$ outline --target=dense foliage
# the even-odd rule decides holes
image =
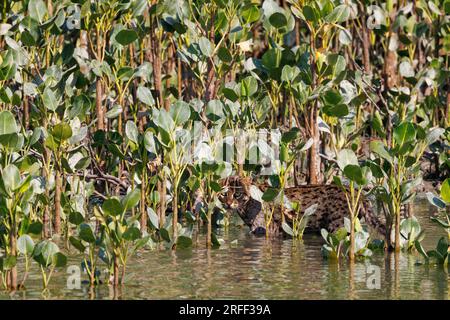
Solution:
[[[164,243],[169,248],[192,246],[192,235],[203,222],[207,225],[207,246],[221,245],[214,232],[213,216],[219,225],[226,224],[218,199],[222,187],[217,181],[236,172],[241,175],[257,174],[269,164],[276,169],[269,175],[272,186],[261,198],[269,203],[283,197],[283,188],[301,183],[336,183],[348,193],[350,216],[344,231],[336,235],[324,234],[326,251],[340,257],[341,241],[349,249],[349,257],[368,255],[368,236],[357,219],[360,194],[370,189],[388,222],[387,247],[419,250],[428,259],[433,256],[448,263],[448,241],[444,237],[433,254],[427,253],[420,247],[420,229],[413,217],[401,221],[401,208],[412,201],[424,178],[443,182],[450,170],[450,89],[449,66],[450,40],[450,0],[411,1],[251,0],[6,0],[0,2],[0,175],[0,270],[5,288],[18,287],[17,258],[24,255],[27,272],[30,257],[40,265],[45,288],[54,269],[65,265],[66,259],[56,243],[66,246],[65,252],[81,251],[91,284],[99,283],[98,263],[108,265],[111,284],[122,282],[128,259],[138,249]],[[258,140],[243,152],[237,146],[244,134],[263,129],[279,129],[279,157],[275,160],[273,146]],[[446,218],[436,220],[449,231],[445,203],[450,201],[450,187],[446,179],[439,196],[427,195]],[[293,226],[283,226],[292,236],[301,237],[306,219]],[[237,160],[220,158],[224,148],[236,149]],[[259,156],[273,161],[253,163],[249,158],[253,147]],[[192,154],[188,153],[193,143],[197,146]]]

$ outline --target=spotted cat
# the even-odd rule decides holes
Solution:
[[[301,204],[301,208],[300,215],[311,205],[318,204],[317,210],[309,220],[306,231],[320,232],[322,228],[332,232],[343,226],[345,216],[349,217],[349,212],[345,194],[338,186],[332,185],[305,185],[301,186],[286,188],[284,192],[286,197],[291,201],[297,202]],[[252,198],[250,193],[250,189],[253,183],[251,178],[234,176],[227,179],[223,182],[225,191],[220,198],[225,208],[234,209],[255,234],[266,234],[266,226],[263,207],[262,203]],[[375,215],[369,202],[363,199],[359,218],[364,220],[367,225],[384,235],[385,233],[385,224],[379,217]],[[280,234],[281,226],[281,215],[280,210],[274,210],[274,216],[267,230],[270,235],[276,235]],[[291,222],[295,214],[293,211],[284,210],[285,216],[287,222]],[[262,192],[269,186],[267,185],[257,185]]]

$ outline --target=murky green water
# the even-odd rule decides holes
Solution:
[[[352,273],[349,269],[348,264],[344,261],[338,264],[323,260],[320,250],[322,243],[320,236],[306,235],[302,243],[297,242],[294,247],[292,240],[281,240],[270,243],[263,238],[257,238],[247,234],[247,229],[234,226],[220,236],[226,241],[220,249],[204,250],[204,239],[199,237],[197,248],[173,252],[169,250],[151,251],[142,251],[129,262],[127,283],[115,294],[123,299],[282,299],[449,299],[450,282],[448,273],[440,267],[417,264],[423,260],[416,254],[401,254],[397,262],[394,256],[375,255],[368,262],[357,262]],[[90,293],[87,285],[82,284],[81,289],[67,289],[67,270],[60,270],[54,274],[48,291],[42,294],[41,277],[35,264],[27,282],[27,289],[13,293],[0,292],[0,299],[88,299],[94,297],[98,299],[110,299],[114,297],[114,291],[106,285],[100,286]],[[427,234],[423,244],[426,249],[432,249],[443,234],[441,229],[429,221],[429,216],[433,209],[429,207],[426,201],[421,200],[414,206],[414,212]],[[376,275],[376,267],[380,268],[380,288],[369,288],[377,283],[370,277]],[[69,264],[78,265],[80,261],[78,257],[70,257]],[[237,238],[237,244],[230,243]]]

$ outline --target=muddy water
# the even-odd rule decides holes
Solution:
[[[86,284],[81,284],[81,289],[69,289],[67,285],[68,274],[66,269],[57,271],[53,276],[48,291],[42,292],[41,277],[37,266],[33,265],[25,290],[12,293],[0,292],[1,299],[111,299],[115,295],[123,299],[178,299],[182,298],[201,299],[219,298],[228,299],[449,299],[450,282],[448,273],[441,267],[423,265],[423,259],[416,254],[400,254],[399,259],[381,253],[364,262],[357,262],[351,271],[345,261],[338,264],[324,260],[321,255],[322,238],[315,235],[306,235],[304,241],[281,240],[269,243],[263,238],[258,238],[248,235],[246,227],[232,226],[229,230],[218,233],[225,242],[220,249],[204,250],[204,238],[200,237],[196,248],[171,252],[170,250],[142,251],[129,262],[127,282],[122,288],[114,293],[112,289],[106,285],[98,286],[93,293]],[[423,244],[426,249],[432,249],[444,232],[428,220],[432,209],[425,200],[418,200],[414,207],[414,213],[427,233]],[[71,256],[68,265],[79,265],[80,257]]]

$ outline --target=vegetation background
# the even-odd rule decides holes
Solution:
[[[2,252],[0,267],[4,287],[20,287],[17,272],[17,256],[25,257],[26,271],[21,284],[26,280],[31,257],[40,265],[45,288],[55,267],[64,266],[66,258],[52,239],[60,239],[85,255],[84,261],[92,284],[98,283],[96,267],[100,260],[109,266],[112,284],[117,284],[123,279],[129,255],[153,241],[164,241],[172,248],[192,245],[192,226],[201,221],[207,224],[207,246],[220,244],[212,229],[212,217],[221,188],[217,180],[230,174],[231,168],[242,176],[258,171],[258,167],[244,163],[188,164],[181,161],[185,148],[191,142],[184,138],[196,121],[222,132],[278,127],[282,133],[280,170],[273,178],[274,185],[262,199],[270,203],[287,187],[305,182],[313,184],[332,183],[351,185],[349,208],[353,212],[350,234],[354,236],[360,191],[368,187],[381,206],[390,227],[397,232],[389,245],[400,250],[401,207],[411,201],[425,179],[443,182],[449,173],[450,101],[449,56],[450,48],[450,0],[385,1],[276,0],[173,0],[161,1],[139,0],[0,0],[0,55],[0,228]],[[443,210],[450,199],[447,179],[442,185],[440,197],[429,193],[429,200]],[[198,196],[207,204],[197,215],[192,208]],[[256,145],[262,155],[271,155],[267,145]],[[213,144],[206,141],[202,152],[213,152]],[[439,220],[448,231],[448,220]],[[409,239],[409,248],[413,248],[416,239]]]

